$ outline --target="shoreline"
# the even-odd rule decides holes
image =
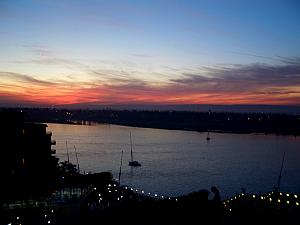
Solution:
[[[140,126],[127,124],[119,123],[112,123],[93,121],[85,121],[85,123],[82,123],[70,121],[53,121],[49,120],[51,121],[37,121],[38,123],[42,123],[49,124],[47,123],[55,124],[76,125],[89,126],[93,126],[99,124],[112,125],[128,127],[137,128],[157,129],[166,130],[188,131],[190,131],[202,133],[206,133],[208,131],[200,130],[200,131],[195,129],[183,128],[173,128],[148,126]],[[239,132],[235,131],[217,130],[207,130],[210,132],[214,133],[235,134],[240,134],[261,135],[265,135],[286,136],[292,136],[296,138],[300,135],[300,134],[282,133],[278,133],[272,132],[274,133],[254,132]]]

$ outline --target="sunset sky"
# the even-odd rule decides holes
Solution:
[[[200,1],[120,1],[74,0],[0,0],[0,104],[10,106],[52,106],[70,104],[92,104],[96,105],[129,104],[259,104],[282,105],[300,105],[300,1],[295,0],[245,1]]]

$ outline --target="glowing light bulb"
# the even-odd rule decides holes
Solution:
[[[279,204],[281,201],[279,198],[278,200]]]
[[[157,197],[157,194],[155,194],[155,197]]]
[[[287,201],[287,205],[288,204],[291,202]]]
[[[118,201],[121,199],[117,198]]]
[[[54,211],[52,208],[51,212],[53,213]]]
[[[46,218],[47,216],[45,213],[44,217]]]
[[[272,201],[272,198],[269,198],[270,202]]]
[[[296,202],[296,205],[299,206],[299,204],[300,203]]]
[[[294,195],[295,198],[297,198],[297,195]]]
[[[50,224],[51,223],[49,219],[47,223]]]
[[[127,187],[124,188],[127,190]]]
[[[111,187],[111,184],[110,184],[107,186]]]
[[[176,197],[175,201],[177,202],[178,200]]]
[[[280,194],[281,195],[282,195],[281,191]]]
[[[149,191],[148,195],[152,195],[151,194]]]
[[[19,220],[19,217],[16,217],[17,220]]]
[[[116,184],[114,184],[114,187],[116,187]]]
[[[95,190],[98,188],[94,187],[94,191]]]
[[[253,195],[251,196],[254,198],[257,196]]]
[[[289,197],[289,194],[286,194],[287,197]]]
[[[144,191],[141,192],[144,193]]]
[[[262,195],[261,197],[262,201],[264,198]]]
[[[101,195],[102,194],[98,194],[99,198]]]

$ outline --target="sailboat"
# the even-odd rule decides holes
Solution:
[[[210,139],[209,132],[208,130],[206,140],[209,141]]]
[[[133,159],[132,144],[131,131],[130,133],[130,137],[131,151],[131,161],[129,161],[129,166],[136,167],[140,167],[141,165],[138,161],[134,161]]]

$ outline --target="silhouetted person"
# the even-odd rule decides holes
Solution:
[[[243,194],[245,195],[246,194],[245,189],[246,188],[241,188]]]
[[[214,198],[213,196],[212,202],[216,203],[220,203],[221,201],[221,199],[219,191],[215,186],[212,186],[211,188],[211,192],[215,193],[214,194]]]
[[[223,210],[223,203],[222,205],[220,194],[218,189],[214,186],[212,186],[211,189],[211,191],[214,195],[211,201],[211,213],[210,218],[211,216],[211,223],[209,224],[220,224],[222,218]]]

